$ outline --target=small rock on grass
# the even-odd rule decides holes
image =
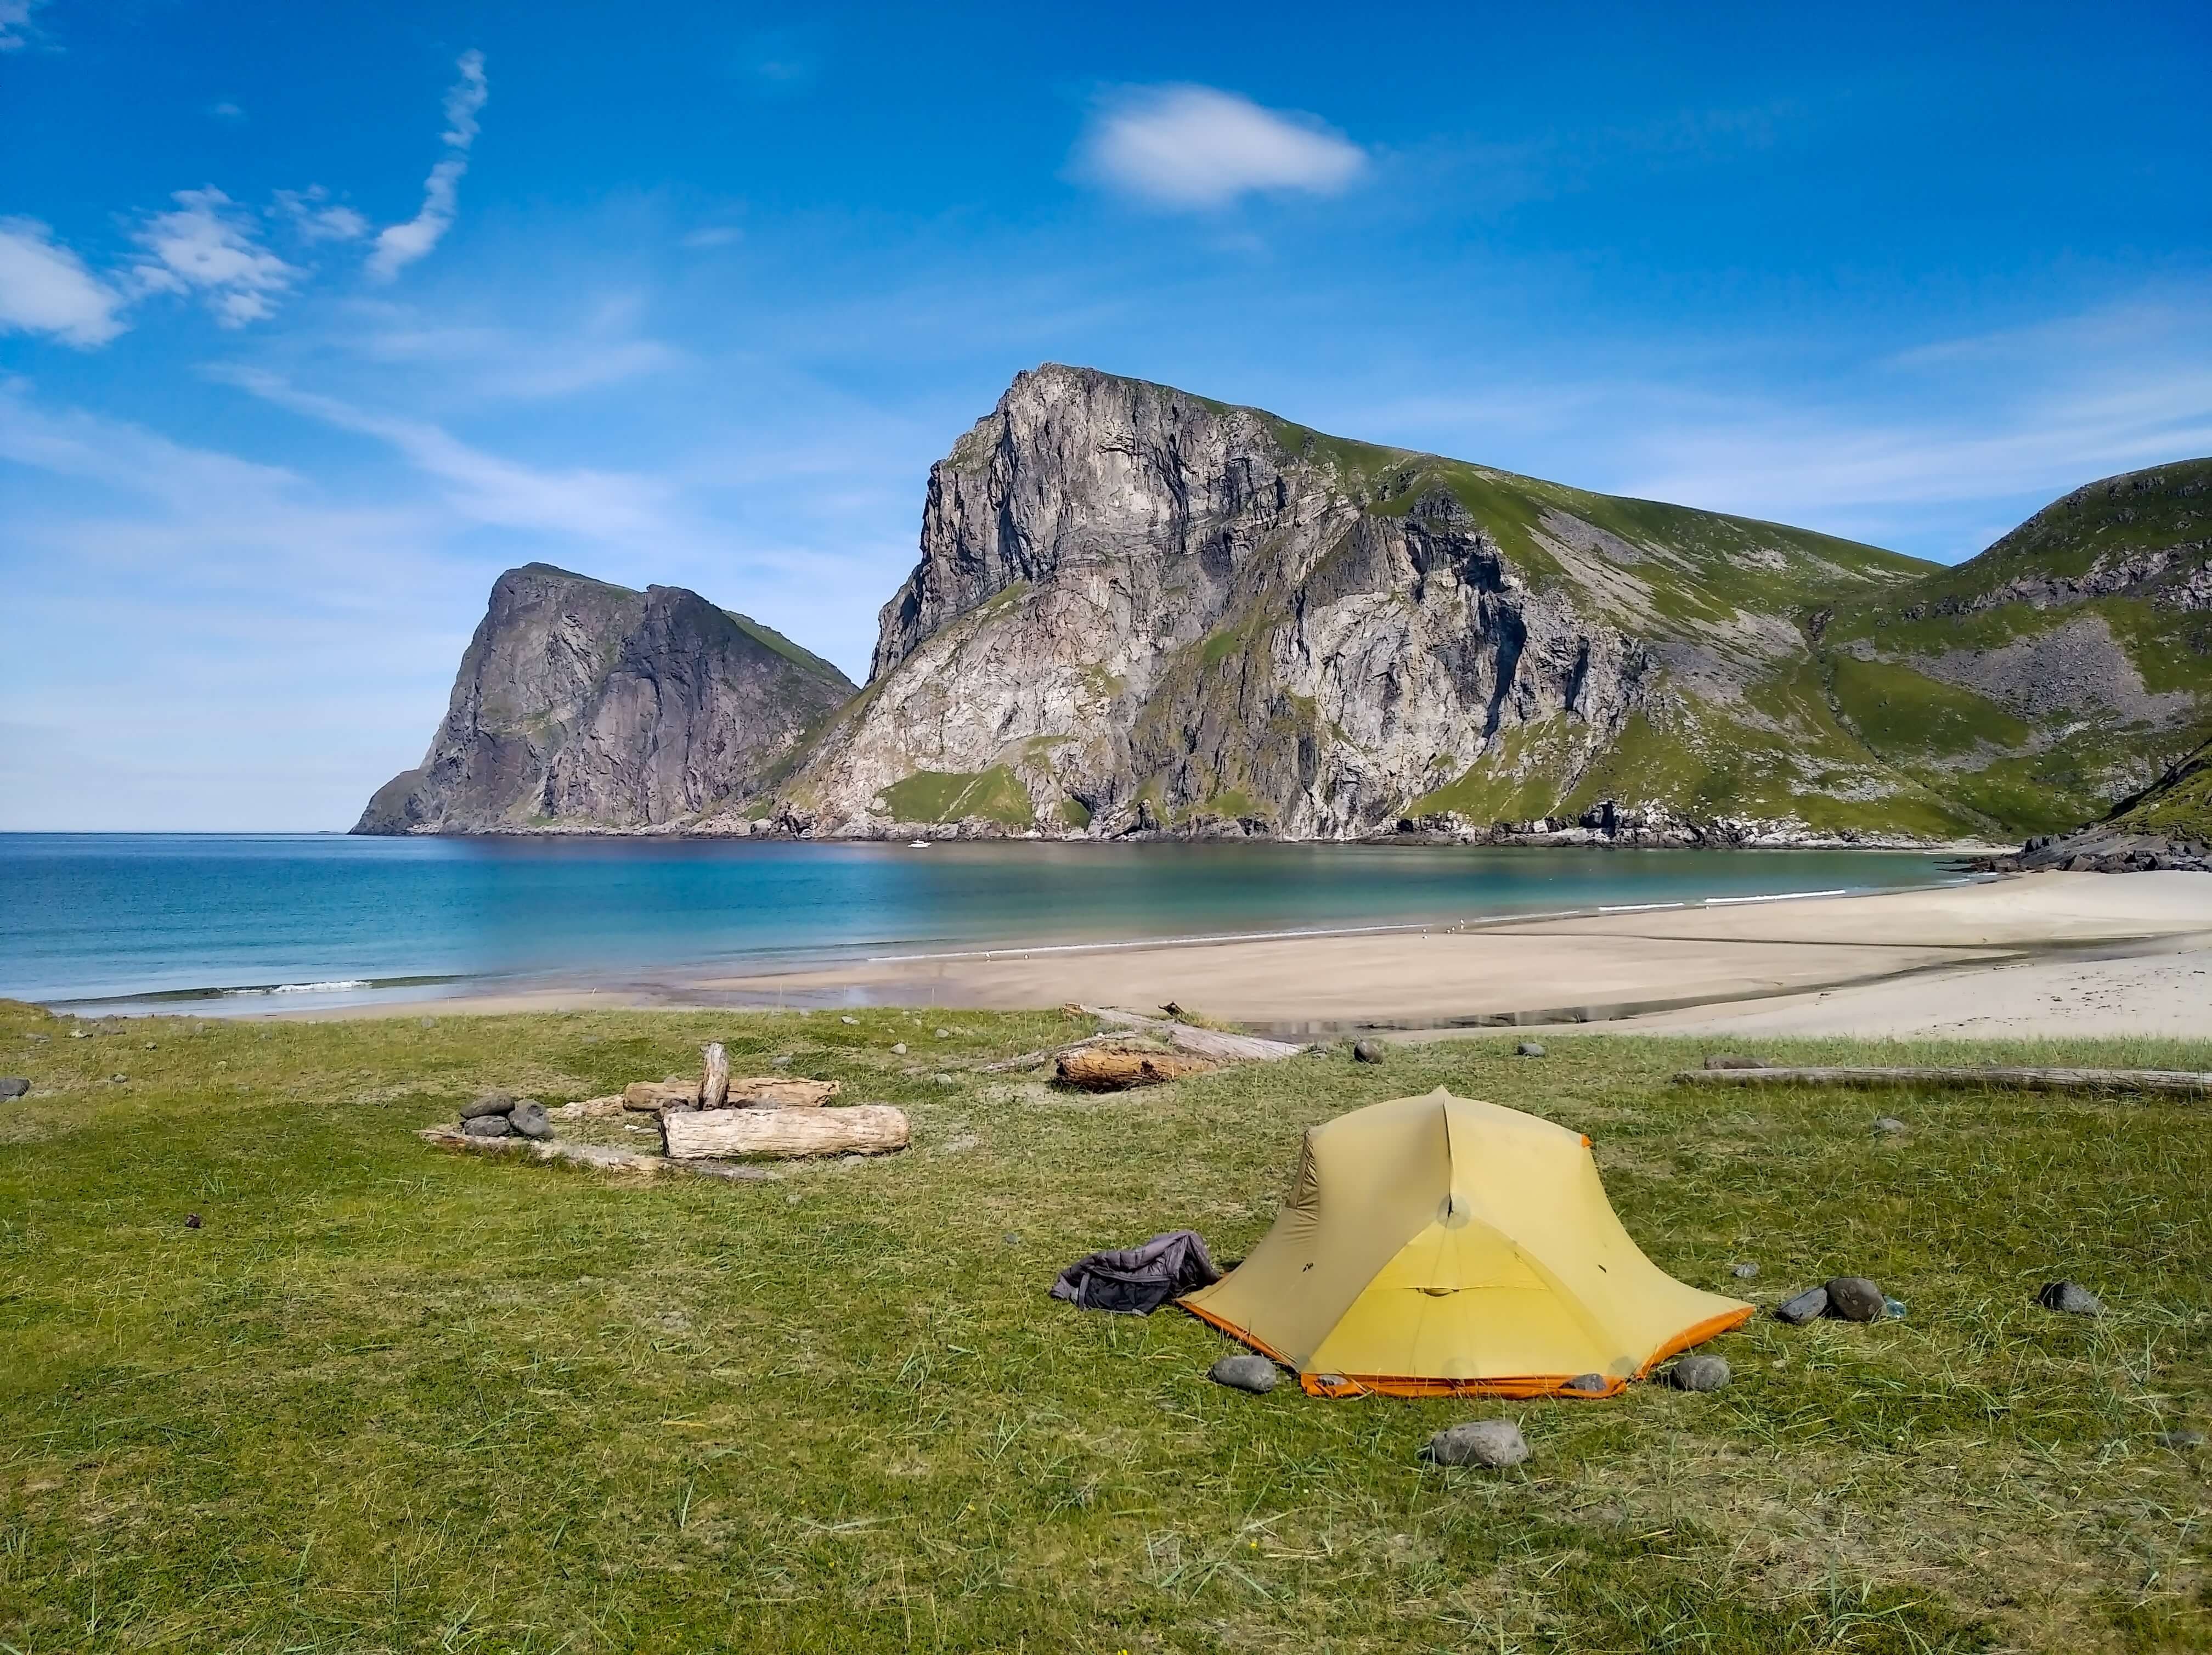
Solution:
[[[194,1230],[200,1229],[204,1224],[200,1215],[195,1213],[187,1214],[184,1221],[185,1227]]]
[[[461,1109],[460,1117],[464,1122],[483,1117],[507,1114],[515,1108],[515,1101],[512,1096],[502,1092],[493,1091],[483,1093]]]
[[[858,1018],[849,1015],[842,1015],[840,1019],[841,1023],[847,1025],[857,1025],[859,1022]]]
[[[1876,1130],[1887,1135],[1902,1134],[1909,1130],[1905,1123],[1895,1117],[1886,1116],[1876,1117],[1873,1123]]]
[[[1439,1466],[1478,1466],[1497,1469],[1521,1463],[1529,1457],[1530,1450],[1518,1426],[1508,1420],[1489,1420],[1463,1423],[1435,1433],[1422,1450],[1424,1458]]]
[[[1748,1280],[1758,1276],[1759,1268],[1756,1263],[1745,1262],[1734,1263],[1729,1267],[1730,1275],[1740,1280]]]
[[[1765,1061],[1755,1057],[1735,1054],[1723,1053],[1710,1055],[1704,1061],[1704,1067],[1707,1071],[1763,1069],[1769,1067]]]
[[[1586,1396],[1601,1396],[1608,1390],[1609,1382],[1606,1375],[1597,1372],[1587,1372],[1571,1378],[1563,1388],[1564,1394],[1577,1394]]]
[[[1273,1361],[1255,1354],[1236,1354],[1221,1357],[1210,1370],[1207,1377],[1216,1384],[1256,1395],[1268,1394],[1279,1382],[1279,1373]]]
[[[0,1078],[0,1098],[10,1099],[25,1096],[30,1089],[30,1080],[21,1077]]]
[[[491,1114],[468,1118],[462,1123],[462,1133],[470,1137],[495,1138],[512,1135],[514,1130],[508,1117],[503,1114]]]
[[[1864,1323],[1883,1319],[1887,1315],[1887,1300],[1878,1286],[1866,1277],[1845,1276],[1830,1279],[1825,1285],[1829,1313],[1841,1319]]]
[[[2178,1451],[2203,1447],[2207,1439],[2204,1431],[2194,1428],[2181,1428],[2159,1433],[2154,1439],[2160,1445]]]
[[[1725,1358],[1710,1353],[1683,1355],[1662,1372],[1664,1381],[1674,1389],[1692,1392],[1710,1392],[1723,1387],[1730,1382],[1733,1373]]]
[[[555,1135],[544,1107],[536,1100],[526,1098],[516,1103],[508,1119],[513,1131],[518,1135],[534,1141],[550,1141]]]
[[[1522,1041],[1516,1046],[1516,1056],[1526,1058],[1541,1058],[1547,1056],[1547,1048],[1539,1041]]]
[[[907,1054],[908,1048],[905,1043],[900,1042],[893,1044],[890,1050],[893,1055],[903,1056]]]
[[[2086,1288],[2070,1280],[2047,1283],[2037,1294],[2038,1301],[2044,1308],[2063,1313],[2089,1317],[2100,1316],[2103,1310],[2100,1300]]]
[[[1774,1316],[1789,1325],[1802,1326],[1825,1315],[1828,1309],[1828,1294],[1825,1287],[1816,1287],[1790,1299],[1776,1308]]]
[[[939,1039],[945,1039],[952,1037],[952,1031],[945,1027],[939,1026],[933,1029],[933,1037]]]
[[[1386,1049],[1382,1042],[1363,1039],[1355,1043],[1352,1048],[1352,1055],[1356,1062],[1370,1064],[1380,1064],[1385,1061]]]

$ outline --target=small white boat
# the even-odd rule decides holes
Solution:
[[[922,840],[917,840],[910,843],[909,848],[915,849],[927,848],[932,842]]]

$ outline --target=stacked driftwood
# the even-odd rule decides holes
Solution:
[[[1237,1062],[1279,1061],[1308,1050],[1306,1046],[1199,1026],[1174,1015],[1158,1019],[1116,1009],[1077,1007],[1068,1008],[1113,1026],[1118,1032],[1101,1032],[1052,1049],[1031,1052],[983,1067],[984,1073],[1052,1068],[1056,1083],[1085,1091],[1116,1091],[1167,1082],[1210,1072]],[[1164,1007],[1172,1014],[1181,1007]]]
[[[633,1084],[623,1095],[625,1108],[658,1116],[668,1156],[678,1160],[754,1156],[777,1158],[890,1153],[908,1147],[910,1126],[902,1110],[877,1103],[832,1107],[829,1101],[841,1091],[840,1083],[782,1075],[732,1078],[724,1046],[714,1042],[703,1048],[703,1072],[696,1081],[681,1079]]]

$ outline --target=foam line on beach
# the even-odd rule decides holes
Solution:
[[[1740,905],[1794,900],[1844,897],[1851,894],[1847,889],[1830,890],[1735,897],[1715,897],[1704,899],[1704,906]]]

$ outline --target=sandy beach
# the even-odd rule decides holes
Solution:
[[[1073,1002],[1143,1007],[1174,1001],[1208,1015],[1291,1033],[1369,1028],[1414,1034],[1503,1025],[1644,1032],[1904,1036],[2137,1035],[2212,1038],[2212,878],[2175,872],[2122,875],[2050,873],[1869,896],[1721,903],[1431,930],[905,956],[781,974],[508,994],[291,1015],[444,1014],[631,1005],[752,1007],[887,1003],[1006,1010]]]

